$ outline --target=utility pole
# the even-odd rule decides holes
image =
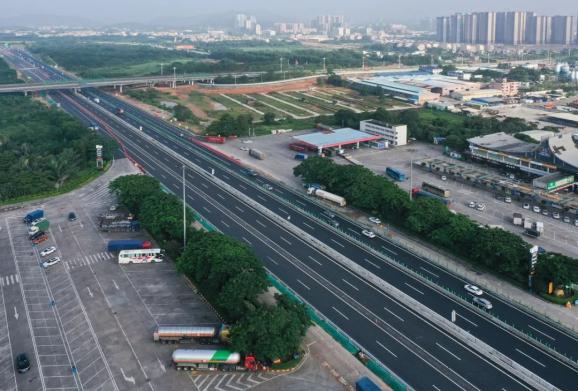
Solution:
[[[160,75],[163,76],[163,65],[165,64],[161,63],[160,66],[161,67],[160,69],[161,71],[160,70]]]
[[[176,88],[176,67],[173,67],[173,88]]]
[[[410,202],[412,199],[413,179],[413,159],[410,159],[410,183],[409,194]]]
[[[363,52],[362,53],[362,71],[365,70],[365,56]]]
[[[323,73],[326,73],[326,59],[327,58],[323,57]]]
[[[183,183],[182,188],[183,196],[182,194],[183,206],[183,249],[186,248],[186,226],[187,228],[186,219],[186,184],[185,169],[185,165],[183,165],[182,168],[182,181]]]
[[[283,57],[281,57],[280,60],[280,71],[282,75],[283,72]]]

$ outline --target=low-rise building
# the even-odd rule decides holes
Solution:
[[[501,81],[497,81],[490,84],[489,87],[492,89],[500,90],[502,92],[502,96],[514,96],[518,95],[520,83],[519,82],[509,81],[506,79],[502,79]]]
[[[392,146],[399,146],[407,144],[407,125],[397,124],[399,125],[391,125],[380,121],[369,119],[371,120],[365,120],[360,122],[360,131],[380,136]]]
[[[481,90],[459,91],[455,91],[450,94],[451,97],[455,99],[460,101],[467,102],[473,99],[493,97],[497,96],[501,96],[502,94],[500,90],[492,89],[483,89]]]

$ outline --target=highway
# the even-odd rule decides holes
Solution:
[[[409,275],[405,271],[393,266],[380,257],[367,250],[364,246],[372,246],[390,257],[409,265],[416,270],[421,269],[433,276],[437,276],[436,282],[453,284],[459,293],[463,288],[463,281],[432,264],[394,245],[383,238],[370,240],[358,235],[362,228],[340,217],[341,228],[352,233],[353,239],[345,237],[317,219],[307,217],[309,213],[319,214],[324,210],[317,204],[299,194],[260,177],[255,180],[239,175],[240,167],[225,159],[219,158],[198,146],[180,138],[177,129],[149,115],[126,105],[124,120],[136,126],[142,126],[145,133],[158,139],[183,156],[189,155],[194,163],[206,169],[210,167],[216,168],[216,175],[272,211],[285,217],[290,212],[292,223],[301,227],[304,231],[337,250],[398,288],[410,296],[415,298],[435,311],[447,317],[453,308],[458,311],[457,324],[488,343],[529,369],[564,389],[571,389],[576,379],[576,371],[520,339],[513,336],[503,329],[498,327],[479,312],[457,298],[444,295],[419,279]],[[307,249],[307,254],[297,257],[300,262],[308,262],[306,266],[312,268],[318,275],[323,277],[352,297],[365,308],[375,310],[381,317],[383,312],[370,305],[376,294],[375,288],[359,286],[362,282],[356,281],[352,275],[342,277],[330,275],[340,266],[322,267],[326,262],[313,257],[323,265],[307,261],[312,251],[316,253],[315,249],[300,243],[300,239],[289,233],[279,237],[271,236],[272,228],[264,217],[249,219],[241,214],[240,219],[253,222],[252,229],[260,232],[264,236],[274,240],[276,246],[280,246],[296,257],[298,251]],[[517,319],[519,324],[531,326],[549,336],[555,341],[560,341],[561,348],[576,349],[576,342],[570,334],[524,313],[518,309],[500,301],[498,297],[492,297],[497,312],[502,305],[504,313]],[[92,106],[82,99],[73,95],[57,93],[54,97],[68,110],[79,116],[81,107],[88,112],[97,113]],[[322,304],[317,305],[314,299],[310,299],[301,292],[312,286],[306,283],[305,276],[296,283],[290,284],[291,277],[275,272],[270,261],[267,267],[327,316],[332,313],[332,308],[321,310]],[[179,185],[170,181],[171,176],[158,171],[158,165],[152,164],[153,155],[144,153],[140,158],[144,167],[169,187]],[[188,200],[190,204],[223,231],[239,238],[238,227],[229,232],[227,225],[220,225],[209,212],[205,212],[203,208],[210,210],[209,206],[203,206],[199,209],[196,198],[194,203]],[[226,203],[221,202],[215,194],[214,183],[207,181],[205,192],[197,186],[197,190],[211,195],[212,202],[230,208],[237,199],[227,199]],[[104,107],[110,110],[124,104],[109,96],[100,92],[91,90],[86,95],[98,94]],[[409,338],[413,337],[420,339],[420,347],[424,344],[418,333],[433,332],[431,325],[423,324],[416,331],[418,335],[412,334],[404,328],[404,334]],[[367,344],[360,341],[368,333],[363,333],[359,339],[346,327],[341,327],[381,360],[375,349],[377,342]],[[393,322],[392,313],[403,319],[408,314],[401,314],[399,308],[388,309],[391,313],[382,319]],[[390,365],[388,361],[382,361],[404,378],[413,380],[412,376],[404,376],[396,365]],[[452,368],[464,376],[471,364],[459,369],[450,363]],[[266,182],[274,186],[273,195],[261,187]],[[254,212],[246,206],[238,206],[239,210],[236,214]],[[138,150],[129,137],[130,143],[125,143],[131,154],[137,154],[129,145]],[[174,161],[175,165],[172,169],[173,174],[180,172],[180,165]],[[65,103],[61,98],[78,105],[75,113],[70,103]],[[115,124],[115,133],[124,128],[120,125]],[[248,241],[255,246],[249,237],[245,236],[239,239]],[[103,126],[109,119],[100,119]],[[346,313],[333,310],[339,316]],[[233,228],[226,220],[219,220]],[[285,203],[283,199],[290,201],[293,205]],[[168,162],[163,163],[156,160],[169,168]],[[347,315],[338,320],[351,318]],[[258,221],[265,226],[260,229]],[[373,326],[380,325],[378,320]],[[478,361],[472,367],[479,366]],[[477,380],[471,383],[478,385]],[[302,209],[309,212],[301,213]],[[486,385],[484,389],[492,386]]]

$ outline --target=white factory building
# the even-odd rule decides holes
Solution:
[[[407,125],[393,125],[387,124],[383,122],[374,120],[365,120],[360,122],[360,130],[363,132],[380,136],[392,146],[401,146],[407,144]]]

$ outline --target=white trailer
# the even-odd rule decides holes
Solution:
[[[328,200],[337,204],[342,207],[346,205],[346,201],[343,197],[334,194],[314,187],[310,187],[306,192],[310,195],[314,195],[320,198]]]

